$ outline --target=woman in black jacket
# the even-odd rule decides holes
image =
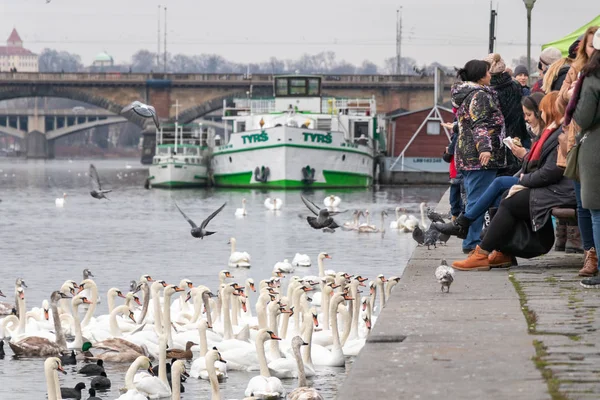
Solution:
[[[491,222],[487,232],[480,245],[469,256],[466,260],[453,262],[453,268],[466,271],[479,270],[489,270],[492,265],[510,265],[512,256],[495,250],[501,249],[506,245],[507,239],[514,235],[515,227],[520,220],[530,223],[532,232],[537,232],[550,221],[552,208],[557,207],[575,207],[574,189],[571,181],[563,176],[564,169],[556,165],[558,150],[558,137],[562,131],[559,124],[564,113],[555,105],[559,93],[555,91],[545,96],[540,103],[542,118],[546,124],[546,128],[539,139],[532,147],[524,162],[518,183],[510,189],[507,197],[501,201],[499,209]]]

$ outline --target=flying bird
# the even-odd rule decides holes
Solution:
[[[450,266],[448,266],[446,260],[442,260],[441,265],[436,268],[435,272],[435,276],[439,284],[441,284],[441,289],[443,293],[446,286],[448,294],[450,286],[454,280],[455,270]]]
[[[412,233],[413,240],[414,239],[417,243],[419,245],[423,245],[425,240],[423,231],[422,230],[419,226],[416,226]]]
[[[227,203],[226,202],[203,221],[199,227],[189,218],[186,215],[179,207],[176,202],[175,205],[184,218],[185,218],[192,228],[190,232],[193,237],[203,239],[203,237],[211,235],[217,232],[214,232],[205,230],[206,227],[211,220],[224,208]]]
[[[90,182],[92,189],[90,192],[91,196],[97,199],[101,199],[106,198],[104,199],[111,200],[104,195],[113,191],[110,189],[102,189],[102,187],[98,173],[94,165],[90,163],[89,172]]]
[[[310,216],[306,217],[308,223],[312,228],[317,229],[322,229],[326,232],[332,232],[336,229],[340,227],[340,225],[336,223],[332,217],[342,212],[338,212],[330,211],[325,208],[321,209],[315,204],[301,195],[301,199],[307,207],[316,217]]]
[[[156,126],[156,128],[160,128],[158,117],[154,107],[140,102],[139,101],[135,101],[130,104],[126,106],[121,110],[121,114],[123,114],[132,111],[138,115],[144,118],[152,118],[152,119]]]
[[[445,222],[442,216],[438,213],[434,211],[431,207],[427,207],[426,213],[428,218],[433,222],[438,222],[445,223]]]

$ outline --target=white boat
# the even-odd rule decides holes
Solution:
[[[294,75],[274,77],[274,98],[262,99],[233,99],[233,106],[224,102],[224,119],[226,127],[224,142],[214,148],[211,163],[212,178],[216,186],[231,187],[265,187],[288,188],[323,187],[366,187],[372,184],[374,171],[375,139],[378,134],[375,99],[335,99],[321,96],[321,77]]]
[[[148,181],[151,187],[165,188],[196,187],[206,186],[208,181],[207,176],[208,164],[207,160],[208,152],[207,141],[209,132],[199,124],[187,124],[183,125],[177,123],[173,124],[167,124],[156,130],[156,149],[152,164],[149,168],[149,176]]]

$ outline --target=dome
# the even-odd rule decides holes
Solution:
[[[102,53],[97,54],[94,60],[96,61],[103,62],[112,62],[113,60],[113,58],[105,52],[100,52]]]

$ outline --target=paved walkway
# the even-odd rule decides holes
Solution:
[[[370,335],[366,345],[354,362],[338,394],[338,399],[542,399],[600,399],[600,353],[596,347],[600,339],[596,330],[600,325],[595,319],[600,303],[600,291],[580,288],[576,273],[583,260],[583,256],[554,253],[532,260],[519,260],[520,266],[509,269],[495,269],[489,272],[457,272],[449,294],[442,293],[433,273],[442,258],[451,261],[464,258],[459,240],[453,237],[446,247],[428,250],[424,247],[418,247]],[[447,212],[448,198],[444,196],[437,211]]]

